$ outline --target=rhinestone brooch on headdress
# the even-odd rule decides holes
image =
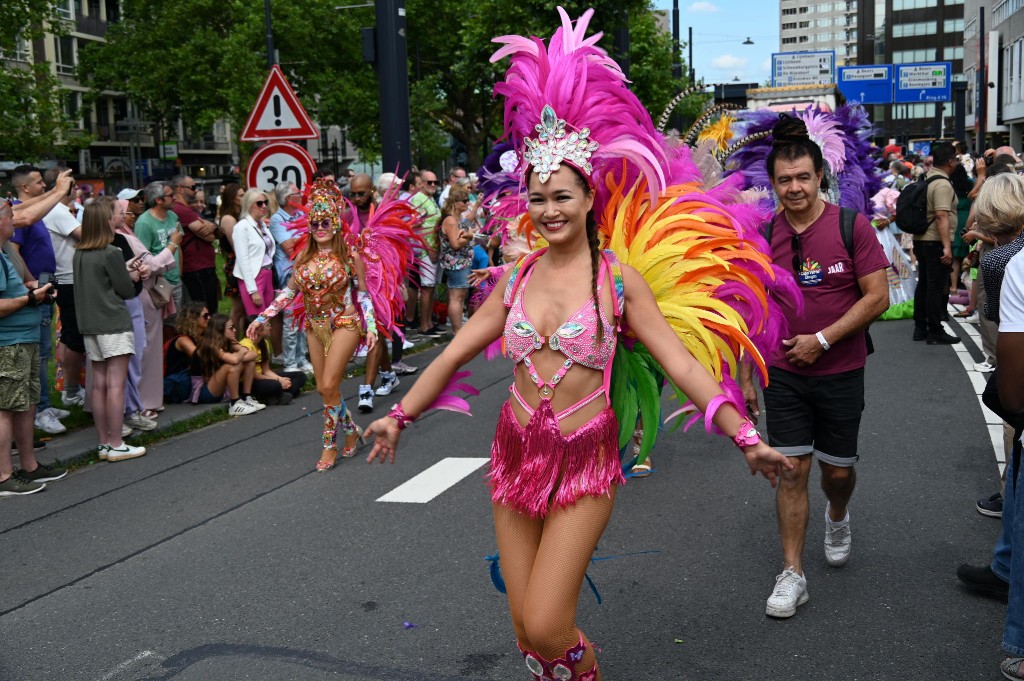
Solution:
[[[566,134],[566,122],[558,118],[553,108],[549,105],[545,105],[542,110],[541,123],[535,126],[538,133],[537,139],[525,138],[524,161],[537,172],[542,183],[547,181],[551,174],[559,169],[562,162],[567,162],[581,170],[588,176],[594,171],[589,159],[600,145],[589,138],[590,130],[586,128]]]

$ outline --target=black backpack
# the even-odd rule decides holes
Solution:
[[[924,235],[931,224],[927,217],[928,210],[927,201],[928,186],[935,180],[941,179],[950,182],[948,178],[940,175],[936,175],[923,181],[919,180],[908,185],[902,190],[897,200],[895,221],[900,230],[915,235]]]
[[[851,262],[855,264],[854,251],[854,224],[858,211],[844,207],[840,207],[840,228],[842,240]],[[776,214],[762,227],[762,233],[767,242],[770,250],[774,225],[778,214]],[[874,350],[873,341],[867,327],[864,331],[867,354],[873,354]]]

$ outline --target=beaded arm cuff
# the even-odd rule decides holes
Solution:
[[[256,319],[257,323],[264,324],[268,320],[274,317],[282,310],[288,307],[296,295],[298,293],[287,286],[282,293],[277,296],[277,297]]]
[[[408,416],[404,411],[400,403],[396,403],[387,415],[387,416],[396,420],[399,431],[406,429],[416,418]]]
[[[365,332],[367,336],[377,336],[377,327],[373,303],[372,299],[367,292],[361,291],[358,294],[358,301],[363,314],[363,319],[366,325]]]

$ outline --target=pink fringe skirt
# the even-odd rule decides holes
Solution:
[[[564,508],[573,504],[583,496],[608,494],[612,484],[624,484],[625,480],[618,455],[618,426],[616,416],[610,407],[605,409],[584,425],[569,435],[561,434],[548,400],[543,400],[525,427],[519,424],[509,401],[501,409],[491,454],[490,482],[493,502],[509,506],[534,518],[545,517],[553,504]]]

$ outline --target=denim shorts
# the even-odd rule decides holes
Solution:
[[[444,281],[449,289],[465,289],[470,288],[468,278],[471,271],[470,267],[453,270],[444,270],[442,281]]]
[[[864,368],[824,376],[806,376],[770,366],[768,386],[764,389],[764,398],[769,444],[783,454],[789,456],[813,454],[820,460],[833,465],[846,467],[854,465],[858,460],[857,441],[861,417],[864,407]]]

